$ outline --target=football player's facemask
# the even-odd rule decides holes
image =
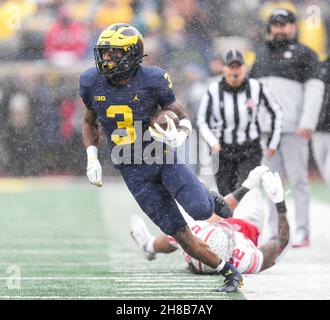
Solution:
[[[114,24],[110,26],[101,33],[94,49],[94,54],[96,66],[100,74],[106,76],[109,82],[114,85],[119,85],[119,81],[125,80],[131,78],[134,74],[137,68],[143,59],[144,41],[142,36],[137,29],[127,24],[119,23],[121,24]]]

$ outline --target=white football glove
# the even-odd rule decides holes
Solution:
[[[258,188],[260,184],[261,178],[261,177],[265,172],[269,171],[269,168],[267,166],[261,165],[262,166],[258,166],[252,170],[250,172],[247,179],[242,183],[242,186],[250,190],[254,188]]]
[[[86,172],[87,170],[87,176],[89,180],[90,183],[96,186],[101,187],[103,186],[102,177],[102,168],[98,159],[97,154],[97,148],[94,146],[90,146],[86,149],[87,155],[87,159],[88,157]]]
[[[284,191],[282,181],[278,173],[267,172],[261,176],[263,187],[266,193],[271,200],[274,204],[280,203],[284,201]]]
[[[180,146],[184,143],[187,138],[188,134],[183,130],[178,130],[175,125],[174,121],[167,116],[165,114],[165,116],[167,123],[167,127],[165,131],[158,123],[155,123],[154,126],[156,128],[149,127],[149,130],[152,137],[156,140],[166,144],[173,148],[179,147]],[[182,119],[179,123],[180,125],[185,127],[189,129],[190,133],[192,129],[190,121],[187,119]]]

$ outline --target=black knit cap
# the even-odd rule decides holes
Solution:
[[[284,25],[288,23],[294,23],[296,22],[296,18],[295,14],[291,11],[286,9],[275,9],[269,18],[269,24],[272,25],[278,24],[280,25]]]

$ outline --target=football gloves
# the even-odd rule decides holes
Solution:
[[[260,184],[261,178],[265,172],[269,171],[269,169],[267,166],[261,165],[262,166],[258,166],[251,171],[250,172],[247,179],[242,183],[242,186],[250,190],[254,188],[258,188]]]
[[[87,164],[86,173],[90,183],[96,186],[101,187],[103,186],[102,177],[102,168],[98,159],[97,152],[97,148],[94,146],[89,146],[86,150],[88,159]]]
[[[183,130],[177,129],[174,121],[165,115],[167,123],[167,127],[165,131],[159,124],[155,123],[154,126],[156,128],[149,127],[150,134],[155,140],[166,144],[173,148],[176,148],[182,145],[185,141],[189,135]],[[185,127],[191,132],[192,128],[190,121],[187,119],[182,119],[179,123],[180,126]]]
[[[284,201],[284,191],[282,182],[280,177],[278,173],[267,172],[262,175],[262,181],[263,187],[266,193],[273,203],[276,204],[280,203]]]

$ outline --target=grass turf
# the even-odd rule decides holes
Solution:
[[[105,191],[73,184],[63,185],[49,189],[40,187],[31,189],[25,188],[8,192],[0,192],[1,215],[0,236],[0,299],[208,299],[245,299],[241,293],[226,295],[211,291],[222,283],[221,278],[214,276],[201,276],[189,274],[186,270],[180,253],[159,256],[157,260],[150,262],[146,261],[129,235],[128,221],[131,214],[141,213],[134,200],[122,184],[111,184]],[[329,191],[322,183],[313,183],[310,188],[315,199],[330,203]],[[149,222],[150,229],[157,234],[157,229]],[[20,277],[19,289],[17,280],[12,278]]]
[[[207,299],[245,299],[240,293],[229,295],[216,293],[212,290],[222,284],[222,279],[216,276],[201,276],[189,274],[186,270],[180,253],[175,253],[169,256],[164,255],[151,262],[146,261],[129,235],[128,222],[130,215],[139,211],[138,207],[123,185],[113,184],[104,191],[88,187],[81,187],[67,185],[63,187],[47,189],[41,187],[23,191],[0,192],[1,212],[0,237],[0,299]],[[16,277],[21,277],[18,284]],[[153,231],[157,230],[150,225]]]

